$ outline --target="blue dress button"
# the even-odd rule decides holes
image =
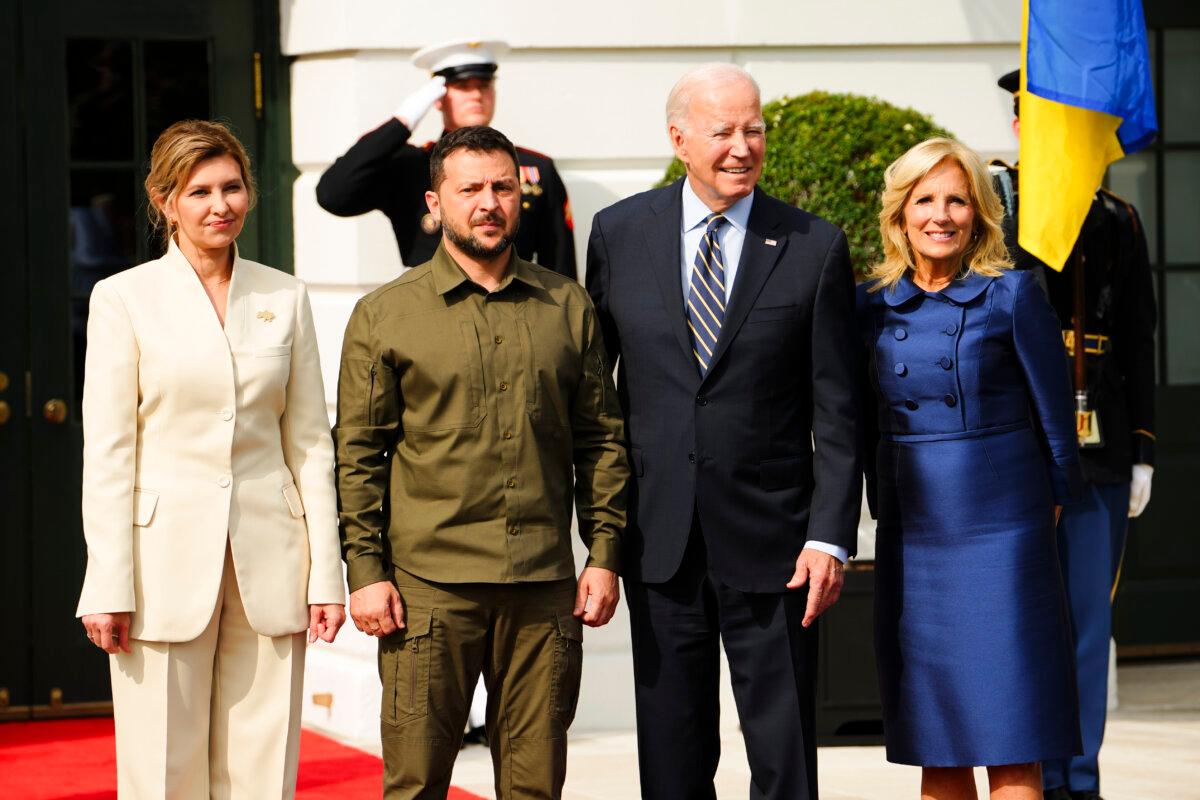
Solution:
[[[905,364],[901,362],[902,363],[896,363],[894,367],[894,371],[897,376],[904,376],[907,370]]]
[[[894,330],[894,336],[896,340],[904,340],[907,336],[906,330],[902,328],[898,328]]]
[[[953,335],[957,333],[958,327],[956,323],[952,322],[945,327],[945,333],[948,335]]]
[[[913,411],[917,410],[918,406],[915,400],[908,399],[904,401],[904,405],[908,410]]]
[[[949,370],[953,363],[951,359],[947,356],[943,356],[938,361],[939,365],[944,369]]]
[[[956,406],[957,401],[955,396],[951,394],[946,394],[943,399],[945,403],[948,407],[952,407]]]

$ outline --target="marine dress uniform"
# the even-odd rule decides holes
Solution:
[[[889,761],[935,767],[1002,765],[1069,757],[1079,750],[1077,707],[1066,600],[1054,542],[1054,506],[1077,499],[1081,484],[1068,382],[1057,321],[1030,272],[1006,271],[997,279],[970,273],[937,292],[924,292],[906,275],[894,287],[870,292],[871,283],[858,287],[859,331],[868,351],[867,368],[877,396],[877,436],[867,434],[868,496],[878,519],[876,586],[876,647]]]
[[[424,195],[430,188],[430,155],[434,142],[415,147],[410,142],[412,130],[398,118],[393,118],[361,138],[323,173],[316,190],[319,205],[330,213],[344,217],[355,216],[375,210],[382,211],[391,222],[403,262],[411,267],[431,260],[441,240],[440,228],[429,213]],[[519,256],[573,279],[577,277],[572,215],[566,188],[550,156],[517,146],[522,196],[521,221],[515,244]],[[450,82],[477,76],[491,80],[497,69],[494,53],[508,49],[503,43],[469,43],[441,45],[424,49],[414,56],[415,65],[432,67],[434,75]]]
[[[1058,527],[1059,552],[1069,596],[1079,691],[1083,755],[1043,764],[1043,781],[1050,797],[1057,788],[1085,797],[1099,795],[1098,757],[1106,722],[1111,608],[1125,542],[1130,501],[1131,472],[1134,465],[1154,466],[1155,331],[1157,314],[1145,236],[1138,213],[1132,205],[1104,189],[1096,194],[1078,239],[1084,258],[1086,388],[1089,406],[1098,421],[1098,434],[1079,451],[1085,485],[1083,502],[1065,509]],[[1017,245],[1018,170],[1004,165],[997,181],[1006,205],[1006,239],[1019,269],[1030,270],[1042,283],[1057,314],[1069,354],[1073,356],[1073,284],[1075,264],[1070,260],[1061,273],[1050,269]]]

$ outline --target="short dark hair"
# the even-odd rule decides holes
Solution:
[[[432,148],[430,160],[430,177],[432,190],[436,192],[444,177],[444,160],[455,151],[464,149],[473,152],[503,152],[511,158],[516,172],[520,173],[519,162],[516,148],[504,134],[493,128],[481,125],[459,128],[443,136]]]

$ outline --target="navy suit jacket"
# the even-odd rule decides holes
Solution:
[[[846,237],[836,226],[756,190],[739,267],[709,373],[702,379],[693,353],[680,277],[682,179],[672,185],[633,196],[599,212],[593,222],[587,256],[587,286],[596,306],[610,358],[618,364],[618,394],[625,414],[632,470],[628,524],[623,541],[623,571],[632,579],[654,584],[669,580],[679,568],[696,512],[713,569],[725,584],[745,592],[783,592],[806,539],[843,546],[853,555],[861,501],[861,477],[857,446],[858,385],[854,288]]]

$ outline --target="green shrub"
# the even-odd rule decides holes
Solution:
[[[767,129],[767,149],[760,186],[770,194],[839,225],[848,236],[853,267],[860,276],[883,257],[877,228],[884,169],[910,147],[927,138],[952,135],[915,110],[899,108],[876,98],[816,91],[797,97],[785,97],[767,104],[762,110]],[[659,185],[666,185],[684,174],[684,166],[675,159]]]

